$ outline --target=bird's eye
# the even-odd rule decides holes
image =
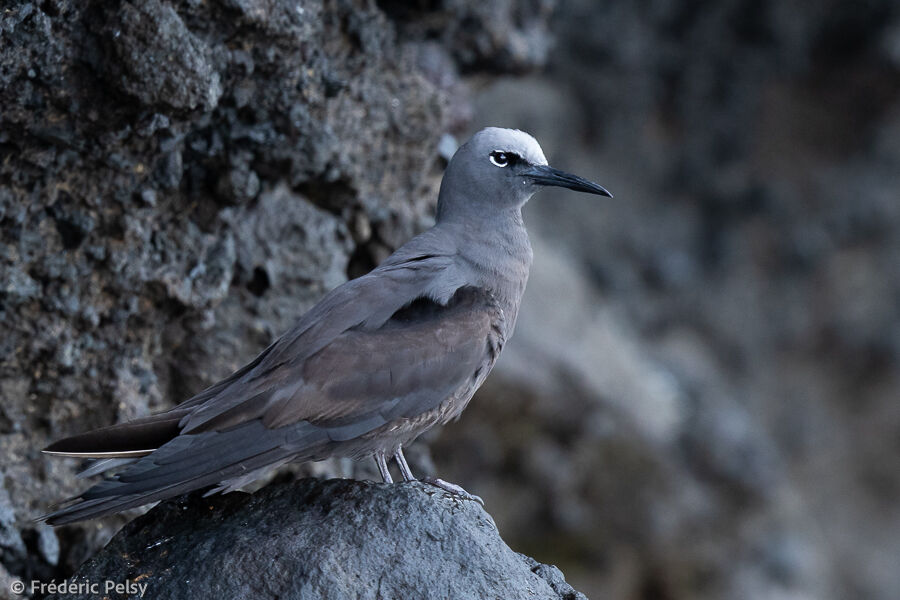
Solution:
[[[510,153],[499,151],[492,151],[489,156],[491,163],[498,167],[505,167],[515,160],[515,155]]]

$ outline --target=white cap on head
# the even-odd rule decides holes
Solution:
[[[548,163],[538,142],[529,134],[520,130],[494,127],[486,127],[473,136],[478,139],[478,145],[490,145],[492,150],[516,154],[529,163],[535,165],[547,165]]]

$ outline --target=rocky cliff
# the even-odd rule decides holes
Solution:
[[[439,141],[447,131],[458,131],[471,113],[461,73],[528,69],[545,60],[545,9],[508,4],[490,12],[477,2],[458,3],[452,12],[423,8],[414,15],[389,17],[375,2],[290,0],[92,2],[49,0],[5,3],[0,14],[0,436],[0,580],[63,577],[106,541],[124,517],[56,532],[29,521],[53,500],[76,492],[75,461],[48,460],[38,452],[52,438],[145,414],[181,401],[249,360],[330,288],[371,267],[429,222],[443,161]],[[409,20],[431,23],[447,34],[439,39]],[[339,473],[338,465],[324,465],[322,472]]]

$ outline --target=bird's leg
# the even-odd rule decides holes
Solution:
[[[468,500],[472,500],[484,505],[484,501],[478,496],[469,493],[460,486],[437,478],[424,478],[419,481],[433,486]],[[399,447],[393,456],[399,467],[405,481],[412,481],[416,480],[402,452],[402,447]]]
[[[402,446],[400,446],[394,454],[393,456],[402,474],[404,481],[413,481],[417,478],[414,477],[402,451]]]
[[[375,452],[374,457],[379,470],[385,484],[386,483],[393,483],[393,480],[387,465],[387,463],[384,452]]]

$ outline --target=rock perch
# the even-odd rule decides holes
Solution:
[[[564,581],[561,571],[511,550],[502,540],[491,517],[476,503],[418,482],[389,485],[355,481],[306,479],[291,483],[271,485],[254,494],[236,493],[206,498],[197,493],[167,501],[125,526],[101,552],[86,562],[67,583],[73,584],[141,584],[145,599],[246,598],[265,599],[391,599],[410,598],[587,600]],[[49,596],[60,600],[95,599],[97,594],[86,593]],[[110,598],[140,598],[136,585],[129,592],[105,594]]]

